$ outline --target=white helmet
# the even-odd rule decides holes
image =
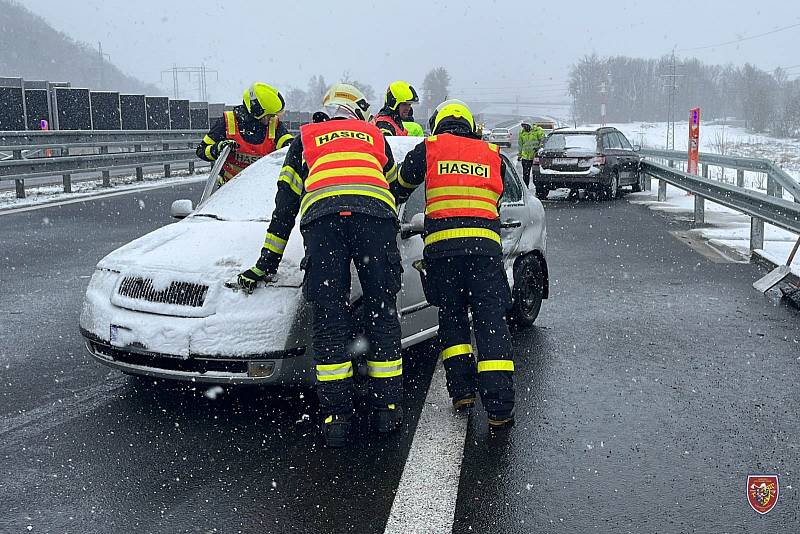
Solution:
[[[323,97],[322,105],[331,111],[330,116],[333,116],[338,109],[343,108],[356,118],[363,120],[368,120],[370,103],[369,105],[364,94],[357,88],[350,84],[342,83],[338,83],[331,86]]]

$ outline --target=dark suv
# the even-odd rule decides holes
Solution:
[[[596,129],[576,128],[555,129],[546,139],[534,160],[532,178],[535,184],[537,198],[545,199],[550,191],[559,188],[582,189],[601,193],[605,199],[616,199],[620,187],[630,185],[635,193],[642,190],[642,183],[639,170],[640,166],[639,147],[632,146],[625,136],[614,127],[601,127]]]

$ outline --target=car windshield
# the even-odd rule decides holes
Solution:
[[[193,216],[229,221],[268,221],[274,210],[278,179],[288,148],[284,148],[261,159],[243,171],[233,180],[214,193],[205,203],[201,205]],[[387,139],[391,147],[396,163],[402,163],[406,153],[420,141],[416,138],[404,137],[392,137]]]
[[[596,152],[597,142],[595,134],[587,133],[553,133],[547,139],[544,146],[544,150],[575,150]]]

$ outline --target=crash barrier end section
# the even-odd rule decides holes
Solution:
[[[764,226],[765,222],[791,232],[800,234],[800,204],[787,200],[733,185],[719,182],[684,172],[675,168],[648,161],[642,161],[642,172],[659,180],[659,201],[665,200],[667,183],[695,194],[695,224],[703,224],[705,211],[704,201],[708,200],[741,212],[751,216],[750,250],[762,249],[764,241]]]

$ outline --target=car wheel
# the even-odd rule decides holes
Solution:
[[[619,176],[617,171],[613,172],[609,185],[603,187],[603,196],[608,200],[613,200],[617,198],[619,189]]]
[[[643,174],[639,171],[637,171],[636,176],[636,182],[633,184],[632,189],[633,192],[640,192],[644,190],[644,178]]]
[[[550,189],[544,186],[539,184],[535,184],[535,194],[538,199],[543,200],[547,199],[550,192]]]
[[[509,317],[511,324],[518,327],[528,327],[533,325],[540,311],[544,292],[544,271],[539,259],[535,255],[529,254],[520,260],[515,272],[515,282],[512,296],[513,304],[511,313]]]

